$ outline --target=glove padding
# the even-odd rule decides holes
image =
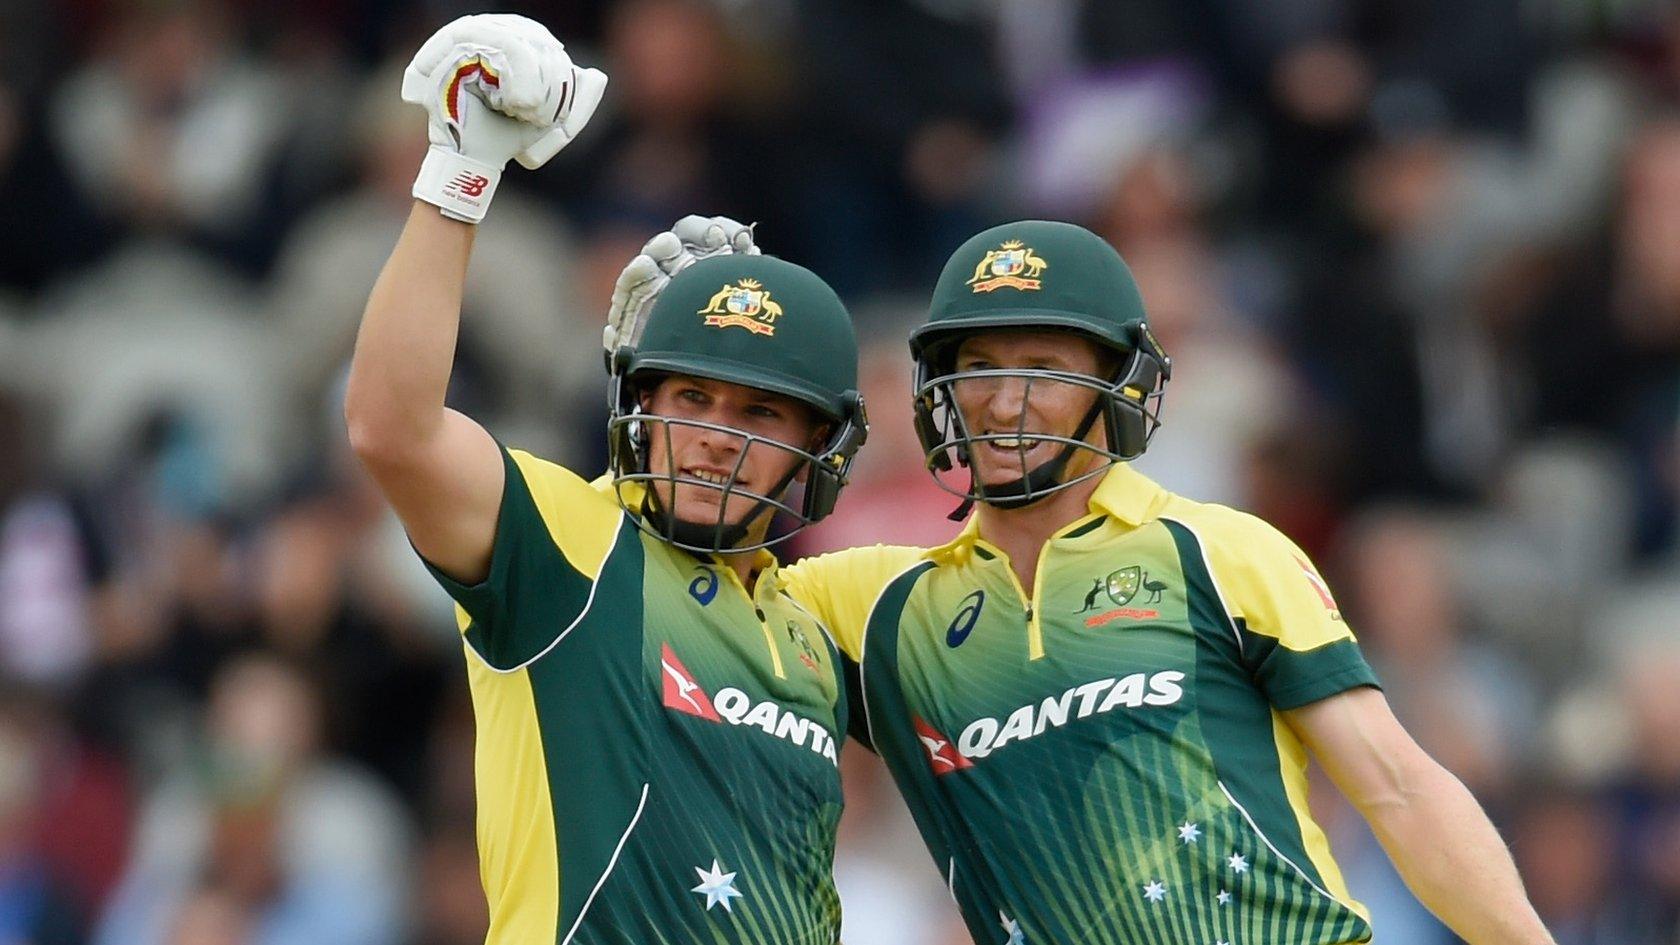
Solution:
[[[516,159],[527,169],[537,169],[574,138],[596,111],[608,79],[602,71],[575,67],[562,45],[544,26],[527,18],[510,14],[479,14],[459,18],[438,31],[417,52],[404,74],[402,97],[428,109],[431,147],[414,188],[415,197],[438,206],[445,215],[474,224],[483,218],[507,160]]]
[[[671,230],[655,236],[625,268],[616,281],[603,338],[603,346],[609,358],[621,346],[634,347],[639,341],[646,314],[665,287],[675,275],[699,260],[727,254],[759,255],[762,251],[754,243],[753,228],[730,218],[690,215],[678,221]]]

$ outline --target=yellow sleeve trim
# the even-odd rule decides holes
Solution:
[[[1203,547],[1211,574],[1231,618],[1243,620],[1247,631],[1271,637],[1288,650],[1305,651],[1353,637],[1327,585],[1303,551],[1274,527],[1256,517],[1221,506],[1176,500],[1171,516],[1189,523]]]
[[[597,577],[615,536],[622,511],[614,500],[568,469],[520,450],[510,450],[509,454],[524,477],[527,487],[552,539],[571,565],[592,581]]]

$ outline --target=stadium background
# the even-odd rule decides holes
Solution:
[[[1177,362],[1162,434],[1140,467],[1178,492],[1248,508],[1277,524],[1321,561],[1403,720],[1479,796],[1510,840],[1536,906],[1565,945],[1680,943],[1680,551],[1680,11],[1663,0],[643,0],[612,3],[516,3],[613,76],[606,105],[580,141],[538,175],[512,170],[477,244],[453,399],[506,440],[591,471],[603,466],[604,377],[595,345],[613,276],[646,237],[693,210],[759,221],[761,245],[824,273],[856,310],[876,428],[839,515],[798,547],[941,539],[949,503],[921,474],[908,421],[906,336],[947,252],[981,225],[1028,214],[1079,220],[1111,239],[1135,268],[1157,332]],[[398,101],[398,72],[421,38],[466,7],[454,3],[5,0],[0,13],[0,369],[0,943],[469,945],[484,933],[472,828],[470,711],[447,606],[346,451],[337,395],[363,299],[400,226],[425,136],[421,112]],[[840,878],[852,945],[964,942],[930,864],[873,760],[851,750]],[[1355,893],[1374,909],[1380,941],[1418,945],[1452,941],[1407,895],[1362,823],[1329,791],[1315,802]]]

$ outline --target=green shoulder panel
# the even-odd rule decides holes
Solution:
[[[504,447],[504,486],[494,541],[489,575],[476,585],[463,585],[421,557],[431,574],[472,620],[464,632],[468,644],[493,668],[504,671],[526,663],[545,650],[585,611],[596,583],[576,569],[556,545],[518,465]],[[623,522],[617,524],[623,538]]]
[[[1311,884],[1320,895],[1292,897],[1294,908],[1277,910],[1271,920],[1280,926],[1274,932],[1291,941],[1363,941],[1370,937],[1370,927],[1353,911],[1322,892],[1325,882],[1305,847],[1299,822],[1289,803],[1272,720],[1272,709],[1255,676],[1257,662],[1263,662],[1259,635],[1244,633],[1241,624],[1227,613],[1206,562],[1200,542],[1192,530],[1176,520],[1162,519],[1177,546],[1185,580],[1191,626],[1198,638],[1199,724],[1221,791],[1268,846]]]

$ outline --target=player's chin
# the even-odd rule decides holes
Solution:
[[[758,505],[754,487],[746,483],[738,483],[726,498],[721,488],[689,483],[675,485],[674,511],[679,520],[706,525],[715,525],[721,520],[726,525],[740,524]]]

